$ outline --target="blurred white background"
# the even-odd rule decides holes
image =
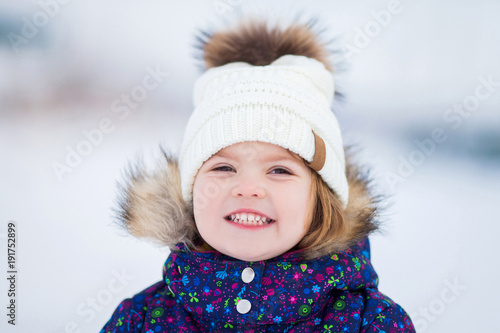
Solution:
[[[18,267],[17,326],[6,324],[7,279],[0,279],[1,311],[0,332],[98,332],[120,302],[161,279],[162,265],[169,252],[132,238],[112,225],[112,207],[116,207],[116,184],[126,164],[142,152],[148,161],[154,161],[160,143],[177,152],[192,108],[191,94],[194,81],[201,72],[193,56],[196,28],[221,25],[235,14],[254,10],[289,17],[302,11],[304,19],[316,15],[327,30],[325,37],[337,37],[337,46],[347,51],[347,70],[337,76],[338,87],[347,95],[344,103],[335,109],[346,143],[360,146],[359,161],[369,167],[378,192],[387,194],[392,205],[385,210],[383,233],[372,236],[372,260],[380,280],[380,290],[404,307],[411,316],[419,332],[500,332],[500,324],[496,322],[499,266],[495,255],[500,219],[496,211],[500,200],[500,2],[491,0],[280,1],[220,0],[172,1],[90,1],[46,0],[38,1],[0,1],[0,239],[2,243],[0,267],[7,272],[6,243],[7,222],[17,222],[17,261]],[[122,98],[141,85],[149,70],[158,69],[165,74],[155,89],[149,90],[143,100],[127,107]],[[66,164],[70,149],[87,148],[88,152],[71,171],[58,176],[54,164]],[[99,131],[101,125],[108,130],[97,143],[85,146],[86,132]]]

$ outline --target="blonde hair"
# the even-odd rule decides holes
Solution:
[[[317,172],[311,169],[312,176],[312,180],[310,196],[312,218],[308,230],[302,240],[298,243],[297,248],[306,250],[308,257],[312,256],[316,253],[320,253],[322,249],[330,247],[345,236],[346,227],[344,213],[341,202],[337,195],[332,191]]]

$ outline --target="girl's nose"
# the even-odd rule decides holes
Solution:
[[[236,183],[232,190],[232,195],[236,197],[246,197],[250,198],[253,197],[260,198],[265,196],[265,191],[260,181],[255,176],[247,175],[248,176],[239,175]]]

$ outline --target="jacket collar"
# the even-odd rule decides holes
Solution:
[[[378,281],[377,275],[370,262],[370,246],[367,238],[344,251],[306,261],[301,260],[301,251],[290,252],[269,260],[254,262],[247,262],[235,259],[218,252],[189,252],[184,245],[178,244],[178,251],[172,252],[166,261],[163,270],[163,278],[179,302],[198,322],[222,322],[242,324],[267,324],[292,322],[311,319],[315,315],[334,297],[340,297],[344,291],[354,291],[369,287],[377,287]],[[237,303],[244,300],[250,301],[251,309],[245,314],[238,312]],[[255,275],[252,281],[247,283],[242,281],[243,270],[249,266]]]

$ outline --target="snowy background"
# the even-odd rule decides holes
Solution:
[[[372,260],[380,279],[380,290],[404,307],[411,316],[419,332],[500,332],[500,323],[496,322],[499,267],[495,252],[500,225],[500,138],[500,2],[491,0],[286,1],[213,0],[179,1],[84,1],[78,0],[0,1],[0,267],[7,272],[6,243],[7,223],[14,220],[17,226],[17,326],[6,324],[7,280],[0,278],[0,332],[98,332],[120,302],[161,279],[162,265],[168,253],[124,234],[112,225],[112,207],[116,206],[116,182],[126,164],[142,152],[147,161],[154,161],[160,143],[176,152],[192,108],[191,95],[193,83],[200,73],[193,55],[194,34],[199,27],[220,25],[237,13],[259,7],[262,12],[316,15],[348,55],[344,62],[348,70],[337,76],[338,87],[347,94],[345,103],[336,109],[346,145],[354,143],[361,147],[358,160],[370,169],[378,190],[390,197],[391,206],[385,211],[385,231],[372,237]],[[158,67],[167,75],[136,106],[113,113],[122,95],[135,91],[149,71]],[[70,150],[84,147],[87,133],[97,131],[107,118],[106,131],[70,171],[58,177],[53,164],[65,164]]]

